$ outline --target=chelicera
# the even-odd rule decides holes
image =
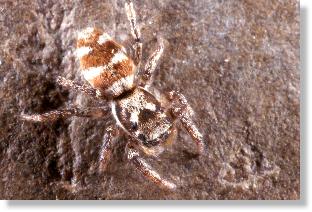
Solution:
[[[81,91],[95,98],[103,99],[107,100],[107,106],[81,109],[75,108],[51,111],[43,114],[23,115],[21,116],[23,120],[41,122],[76,116],[101,118],[111,114],[115,121],[115,124],[107,127],[103,139],[103,144],[100,152],[99,163],[99,171],[105,171],[114,146],[114,137],[121,133],[125,133],[128,139],[126,147],[127,158],[143,176],[160,186],[171,190],[176,188],[175,184],[163,178],[155,171],[145,161],[140,155],[142,152],[148,155],[157,157],[165,148],[167,144],[172,142],[175,138],[176,130],[176,120],[179,120],[195,142],[199,153],[202,153],[204,149],[204,143],[202,135],[198,130],[192,119],[193,111],[184,96],[180,93],[176,91],[171,91],[165,94],[166,100],[157,98],[149,88],[152,81],[152,76],[156,68],[158,62],[164,50],[163,40],[159,37],[159,43],[158,47],[152,54],[143,68],[139,68],[142,54],[142,45],[140,31],[136,23],[136,17],[134,8],[131,0],[127,0],[125,4],[126,13],[130,23],[131,33],[134,40],[133,49],[134,53],[132,59],[127,53],[125,48],[114,40],[107,34],[96,28],[87,28],[79,33],[77,43],[77,55],[80,61],[80,65],[84,78],[88,81],[89,85],[85,85],[60,77],[57,78],[57,83],[65,87]]]

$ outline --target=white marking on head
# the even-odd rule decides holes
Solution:
[[[85,29],[78,34],[78,39],[89,39],[94,31],[95,29],[93,27],[89,27]]]
[[[92,80],[101,75],[107,68],[106,66],[99,66],[97,67],[91,67],[87,69],[83,70],[82,71],[84,78],[88,81]]]
[[[78,58],[82,58],[84,56],[89,54],[92,50],[92,49],[93,48],[84,46],[82,47],[81,47],[76,50],[76,54]]]
[[[156,105],[152,103],[148,103],[150,102],[146,103],[145,108],[151,110],[151,111],[155,111],[156,109]]]
[[[137,111],[133,111],[130,116],[130,122],[134,123],[138,123],[139,119],[139,112]]]
[[[97,43],[101,45],[110,40],[112,40],[110,36],[106,33],[103,33],[103,34],[99,36]]]
[[[120,51],[116,53],[111,60],[112,65],[113,64],[116,64],[123,61],[124,60],[128,59],[128,58],[125,54],[124,52]]]

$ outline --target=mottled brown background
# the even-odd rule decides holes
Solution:
[[[162,36],[166,42],[166,50],[157,71],[154,86],[160,90],[177,89],[184,93],[196,112],[196,122],[207,140],[208,152],[200,158],[194,157],[196,149],[190,138],[184,131],[180,131],[177,141],[172,148],[157,159],[147,159],[162,175],[178,184],[179,188],[176,193],[164,192],[141,177],[127,161],[124,152],[125,139],[121,136],[106,174],[96,173],[98,152],[104,131],[110,120],[94,120],[83,118],[74,118],[47,124],[21,122],[17,117],[22,113],[44,112],[73,105],[82,107],[98,103],[82,94],[66,90],[56,85],[55,78],[59,75],[83,82],[74,55],[76,34],[79,30],[88,26],[96,26],[104,29],[121,43],[130,44],[129,29],[123,6],[125,1],[82,0],[78,1],[56,0],[0,0],[0,195],[0,199],[300,199],[300,186],[299,87],[299,2],[294,0],[283,1],[271,0],[217,0],[176,1],[170,0],[146,1],[134,1],[142,31],[144,43],[144,59],[156,48],[156,36]],[[77,191],[71,191],[66,187],[71,183],[77,183]]]

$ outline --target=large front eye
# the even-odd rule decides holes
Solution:
[[[131,122],[131,129],[135,131],[138,129],[138,125],[137,122]]]
[[[139,134],[138,137],[143,143],[145,145],[149,144],[148,143],[146,140],[146,136],[143,134]]]

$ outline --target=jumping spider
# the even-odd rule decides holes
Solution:
[[[166,105],[158,99],[147,89],[152,80],[151,77],[164,50],[164,45],[162,39],[160,39],[158,48],[149,58],[144,68],[139,69],[142,52],[142,45],[140,31],[136,24],[136,17],[132,1],[126,0],[125,7],[130,24],[131,30],[131,34],[135,42],[132,47],[134,51],[133,60],[129,57],[124,47],[116,42],[107,34],[95,28],[87,28],[78,35],[77,48],[77,55],[80,60],[80,64],[83,76],[91,85],[82,85],[76,82],[59,77],[56,82],[62,86],[83,92],[95,98],[105,99],[110,105],[103,108],[86,108],[82,110],[75,108],[53,111],[42,114],[26,115],[22,115],[23,120],[42,122],[55,120],[61,117],[81,116],[86,117],[103,117],[108,114],[112,114],[118,126],[112,125],[107,128],[103,138],[103,144],[101,150],[99,161],[99,170],[104,171],[110,158],[113,147],[113,137],[122,132],[126,133],[128,140],[126,147],[127,157],[137,169],[148,179],[160,186],[169,189],[175,189],[176,185],[164,179],[155,171],[141,158],[138,150],[143,151],[145,154],[157,157],[164,149],[167,144],[172,142],[176,133],[175,119],[179,119],[183,126],[193,139],[198,147],[198,152],[202,153],[204,149],[204,142],[201,134],[197,129],[191,118],[193,113],[191,108],[183,95],[175,91],[168,92],[166,96],[170,105]]]

